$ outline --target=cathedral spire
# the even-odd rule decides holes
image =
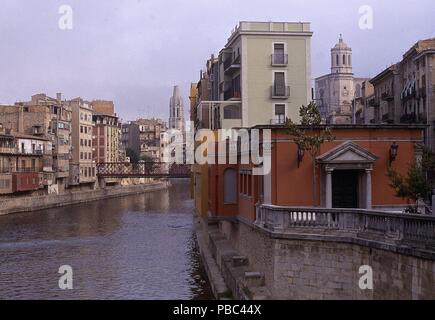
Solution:
[[[172,129],[176,129],[181,131],[184,132],[184,110],[183,99],[182,99],[179,86],[178,85],[173,87],[173,94],[171,98],[170,99],[170,107],[169,128]]]

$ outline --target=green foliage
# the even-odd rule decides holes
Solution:
[[[140,160],[146,162],[153,162],[154,160],[151,156],[144,154],[145,155],[141,155]]]
[[[313,178],[312,183],[313,205],[317,204],[316,203],[316,158],[319,154],[322,143],[333,141],[335,138],[332,133],[332,129],[329,127],[323,127],[322,122],[321,115],[315,103],[311,102],[308,106],[302,106],[299,112],[301,119],[301,125],[296,124],[290,119],[287,123],[287,127],[290,134],[292,135],[295,142],[299,147],[301,149],[310,153],[312,162]]]
[[[156,166],[156,164],[154,158],[148,155],[142,155],[140,158],[140,160],[144,162],[145,169],[146,173],[150,173],[153,172],[153,171]]]
[[[311,155],[313,162],[315,162],[315,157],[319,154],[321,145],[326,142],[335,140],[330,127],[321,128],[322,121],[320,113],[315,103],[311,102],[308,106],[302,106],[299,112],[301,119],[301,125],[296,124],[291,120],[288,121],[287,126],[290,133],[294,138],[295,143],[302,149],[309,152]]]
[[[130,158],[130,162],[133,163],[138,163],[140,159],[139,156],[134,149],[130,148],[127,148],[126,151],[126,156]]]
[[[415,162],[409,166],[407,174],[405,177],[400,174],[392,168],[390,167],[387,172],[387,177],[388,175],[390,181],[390,185],[395,191],[396,196],[409,201],[411,201],[415,204],[421,198],[425,199],[427,195],[431,190],[431,185],[426,178],[426,170],[422,163]],[[417,212],[416,207],[412,207],[407,211],[413,212]]]

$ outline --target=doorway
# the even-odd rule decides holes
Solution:
[[[332,208],[358,208],[358,191],[359,171],[355,170],[334,170],[332,177]]]

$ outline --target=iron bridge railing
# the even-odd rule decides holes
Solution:
[[[156,162],[125,163],[97,163],[97,174],[99,177],[122,178],[134,177],[141,178],[189,178],[191,174],[191,165],[183,164]]]

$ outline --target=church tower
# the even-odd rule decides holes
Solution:
[[[173,94],[171,98],[170,99],[170,110],[169,125],[169,129],[175,129],[179,130],[184,133],[184,111],[183,100],[180,93],[180,89],[179,86],[174,86]]]
[[[352,49],[344,42],[341,33],[340,35],[339,42],[335,46],[335,47],[331,49],[331,74],[338,74],[336,73],[345,74],[353,74],[352,65]]]

